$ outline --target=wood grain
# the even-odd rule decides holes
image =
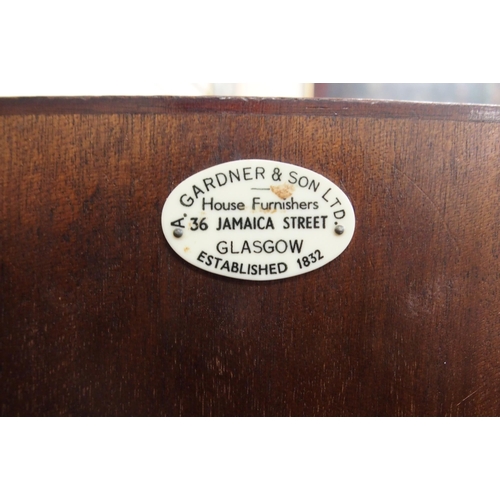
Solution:
[[[2,416],[30,415],[287,416],[500,416],[499,198],[500,178],[500,107],[324,100],[180,98],[0,99],[0,404]],[[281,281],[252,283],[209,274],[182,261],[167,245],[160,226],[161,207],[171,190],[188,176],[214,164],[245,158],[275,159],[309,168],[328,177],[348,194],[356,211],[357,228],[351,245],[338,259],[314,272]]]

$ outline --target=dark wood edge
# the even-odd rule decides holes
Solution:
[[[111,96],[109,97],[26,97],[0,98],[0,115],[43,115],[66,114],[148,114],[211,113],[285,115],[331,116],[393,118],[410,118],[417,119],[495,122],[500,122],[500,105],[490,105],[422,103],[402,101],[384,101],[353,99],[348,100],[324,98],[307,99],[226,97],[166,97],[162,96],[140,97],[129,97]]]

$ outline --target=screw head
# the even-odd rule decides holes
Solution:
[[[335,228],[335,233],[339,235],[340,235],[344,233],[344,227],[341,225],[337,225]]]
[[[173,231],[173,235],[177,238],[180,238],[183,234],[183,230],[181,228],[177,228]]]

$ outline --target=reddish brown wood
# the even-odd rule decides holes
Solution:
[[[455,104],[445,104],[419,103],[387,101],[378,100],[342,99],[233,98],[229,97],[113,97],[25,97],[0,99],[0,115],[37,114],[49,115],[62,114],[206,114],[225,114],[291,115],[350,117],[376,116],[380,118],[414,118],[432,120],[450,119],[456,121],[500,122],[500,107],[493,105]]]
[[[0,343],[0,402],[2,415],[406,415],[500,415],[500,359],[499,268],[500,107],[351,101],[188,98],[114,98],[66,99],[0,99]],[[161,231],[160,214],[164,199],[181,180],[205,167],[240,158],[275,159],[313,169],[337,182],[351,198],[357,215],[357,229],[350,247],[337,259],[318,271],[281,281],[257,283],[227,279],[195,268],[178,258],[168,246]]]

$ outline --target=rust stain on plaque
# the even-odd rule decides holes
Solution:
[[[270,186],[271,191],[275,194],[280,198],[284,200],[292,195],[294,190],[295,190],[294,186],[293,186],[289,184],[282,184],[284,185],[276,186]]]

